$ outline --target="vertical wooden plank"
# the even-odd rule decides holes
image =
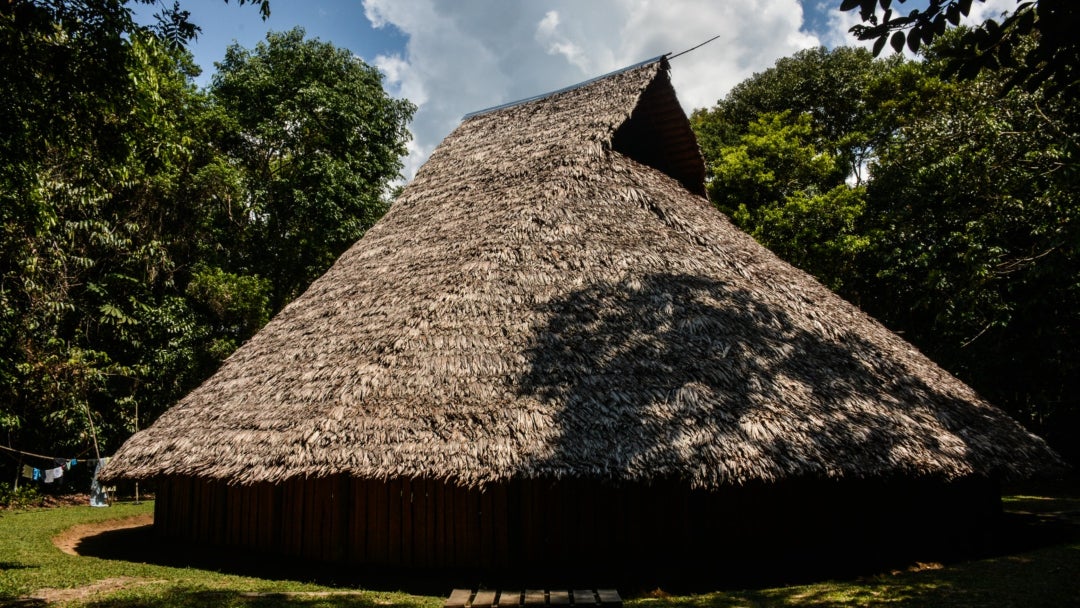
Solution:
[[[208,513],[210,537],[210,543],[214,545],[220,545],[219,532],[224,528],[220,523],[220,516],[222,509],[218,509],[219,503],[219,484],[212,481],[207,481],[207,487],[209,500]]]
[[[181,522],[190,522],[190,506],[191,496],[183,478],[176,477],[172,481],[172,485],[174,496],[170,502],[173,507],[172,514],[169,524],[170,535],[174,537],[179,537],[185,533],[191,533],[181,528]]]
[[[299,479],[294,487],[295,506],[296,512],[294,518],[293,527],[296,555],[305,556],[304,552],[305,548],[305,537],[310,534],[310,529],[308,525],[308,520],[310,516],[310,507],[308,499],[309,495],[307,485],[307,480],[303,479]]]
[[[336,535],[338,519],[337,497],[336,490],[337,476],[329,476],[319,480],[324,489],[321,494],[323,498],[320,508],[323,525],[322,538],[322,549],[321,554],[323,559],[330,561],[334,559],[336,554]]]
[[[556,606],[567,606],[570,602],[569,592],[565,590],[549,590],[549,605]]]
[[[210,503],[208,495],[208,484],[203,480],[198,480],[196,484],[198,499],[198,518],[197,518],[199,534],[198,540],[202,543],[208,543],[210,540],[209,527],[210,529],[209,521],[210,517],[209,512]]]
[[[303,479],[302,491],[304,515],[302,521],[300,541],[302,554],[308,559],[317,558],[317,552],[318,540],[321,529],[321,519],[317,511],[316,486],[313,479]]]
[[[643,554],[638,552],[642,550],[642,536],[646,531],[641,528],[640,509],[640,497],[637,492],[638,484],[624,484],[620,489],[625,495],[625,500],[621,501],[624,514],[624,525],[623,538],[626,545],[623,550],[629,554]]]
[[[157,486],[157,491],[155,497],[153,521],[153,531],[156,536],[160,537],[167,536],[166,529],[166,522],[170,508],[169,501],[171,498],[171,480],[167,477],[159,480]]]
[[[195,480],[191,478],[185,478],[186,491],[185,510],[185,520],[177,522],[177,526],[186,540],[198,540],[198,486]]]
[[[248,523],[247,529],[242,533],[244,546],[249,549],[259,549],[260,523],[264,517],[259,498],[260,484],[251,485],[239,486],[238,504],[248,516],[244,518]]]
[[[335,519],[334,514],[334,478],[330,476],[315,480],[319,489],[317,493],[318,505],[318,518],[320,522],[319,549],[318,554],[320,559],[327,561],[333,559],[333,536]]]
[[[292,537],[289,524],[293,509],[292,504],[292,480],[287,480],[281,483],[281,516],[279,521],[278,530],[281,550],[285,554],[289,554],[291,541]]]
[[[450,486],[453,496],[454,524],[454,566],[460,568],[468,566],[467,517],[467,489],[459,485]]]
[[[345,475],[337,475],[333,478],[335,491],[332,502],[332,513],[335,523],[333,530],[332,544],[333,550],[333,558],[335,562],[343,562],[347,557],[349,547],[351,543],[351,515],[353,510],[351,485]]]
[[[303,505],[303,481],[299,479],[293,479],[288,481],[289,497],[289,513],[286,522],[286,530],[289,536],[289,554],[297,556],[301,555],[301,540],[303,516],[304,512]]]
[[[480,491],[474,488],[468,488],[466,494],[466,507],[467,513],[466,524],[467,565],[474,568],[482,565],[481,554],[480,521],[481,500]]]
[[[260,513],[259,548],[263,550],[268,550],[275,547],[275,532],[278,528],[279,511],[278,506],[279,494],[274,485],[265,482],[259,485],[257,492],[257,507]]]
[[[190,517],[187,516],[189,511],[188,506],[191,499],[190,495],[184,486],[183,478],[178,477],[172,479],[172,485],[175,496],[170,502],[174,508],[169,523],[169,534],[175,537],[179,536],[180,532],[178,522],[182,520],[190,522]]]
[[[540,548],[538,540],[540,527],[536,517],[537,508],[535,502],[534,480],[524,479],[521,483],[521,501],[520,505],[521,521],[520,529],[522,537],[521,546],[521,559],[526,568],[531,568],[538,562]]]
[[[428,513],[429,509],[428,498],[428,484],[426,479],[413,479],[412,484],[412,515],[413,519],[412,534],[412,563],[418,567],[430,567],[429,541],[431,532],[428,527]]]
[[[388,563],[396,566],[401,564],[402,511],[403,485],[401,479],[391,479],[388,485],[389,494],[388,513],[388,546],[387,557]]]
[[[366,495],[365,480],[349,477],[348,481],[349,485],[348,489],[351,495],[349,514],[349,541],[345,558],[349,563],[364,563],[365,559],[366,541],[365,529],[366,525]]]
[[[279,550],[279,539],[277,535],[279,528],[281,510],[280,506],[281,494],[281,489],[279,484],[262,483],[259,489],[257,502],[261,516],[260,547],[266,550],[272,549]]]
[[[238,544],[244,544],[247,540],[255,541],[254,530],[248,531],[243,530],[244,523],[251,520],[249,513],[253,511],[258,512],[259,502],[254,495],[257,490],[257,487],[247,486],[238,486],[233,488],[235,499],[233,508],[237,511],[232,519],[234,524],[238,529]]]
[[[531,590],[527,589],[524,593],[524,599],[523,604],[527,606],[546,605],[546,593],[542,590]]]
[[[357,480],[356,490],[357,496],[357,503],[360,507],[356,513],[356,520],[358,529],[357,544],[355,548],[356,562],[366,564],[370,563],[369,544],[370,531],[368,527],[372,511],[370,487],[377,482],[367,479]]]
[[[227,503],[226,510],[226,515],[228,523],[226,533],[226,543],[231,546],[242,546],[244,538],[241,532],[240,519],[242,495],[242,486],[225,486],[224,490],[226,494]]]
[[[387,540],[389,520],[387,512],[388,504],[388,484],[382,480],[372,480],[368,485],[368,504],[369,524],[367,529],[368,539],[368,554],[373,564],[383,565],[387,563],[388,545]]]
[[[430,498],[431,504],[431,511],[434,517],[434,526],[432,536],[433,541],[432,566],[438,568],[443,568],[447,566],[446,555],[447,544],[446,511],[446,504],[444,486],[444,481],[432,481],[433,492]]]
[[[410,567],[414,565],[413,559],[414,537],[415,525],[414,518],[415,488],[416,481],[412,479],[402,479],[402,516],[401,539],[401,564]]]
[[[312,479],[303,479],[301,483],[301,491],[303,510],[302,524],[300,531],[301,554],[307,559],[311,559],[315,557],[312,550],[317,544],[320,520],[316,511],[315,489]]]
[[[324,477],[308,480],[309,488],[309,503],[312,508],[312,512],[308,519],[312,522],[312,533],[306,541],[309,546],[308,554],[315,560],[324,560],[326,529],[329,523],[325,517],[324,505],[327,497],[326,489],[327,485]]]
[[[549,563],[556,564],[561,563],[566,557],[564,546],[566,510],[564,485],[560,482],[547,481],[544,493],[545,497],[544,528],[546,539],[545,553],[548,557]]]
[[[225,514],[226,510],[225,505],[225,499],[224,484],[214,481],[209,483],[209,488],[211,496],[210,517],[211,517],[212,543],[215,545],[224,545],[226,541],[224,537],[226,527]]]
[[[438,536],[441,532],[437,524],[437,504],[435,496],[438,483],[434,480],[430,479],[425,479],[425,521],[426,537],[424,546],[425,548],[424,553],[426,557],[425,565],[428,567],[433,567],[437,566],[438,540]]]
[[[491,520],[494,530],[494,540],[493,563],[496,568],[503,569],[509,568],[511,564],[509,553],[509,521],[508,482],[501,482],[491,488],[493,503]]]
[[[483,567],[487,568],[495,566],[495,525],[493,491],[489,486],[478,491],[480,501],[478,523],[479,540],[480,544],[479,555]]]
[[[312,532],[306,540],[309,547],[308,554],[314,560],[325,560],[326,540],[326,530],[329,524],[325,515],[325,506],[328,496],[326,478],[316,478],[308,481],[309,495],[309,503],[312,507],[311,514],[308,518],[311,523]]]
[[[506,483],[506,535],[507,543],[506,560],[508,566],[515,569],[522,566],[523,544],[523,531],[522,512],[521,480],[513,480]]]
[[[257,483],[250,486],[246,486],[244,495],[247,502],[247,508],[255,512],[255,516],[253,519],[253,527],[250,531],[250,547],[259,550],[263,550],[264,546],[262,541],[263,535],[263,527],[268,516],[266,510],[267,506],[262,499],[262,495],[264,483]]]
[[[177,512],[177,518],[174,522],[174,528],[177,536],[190,540],[195,539],[195,515],[194,510],[197,499],[193,482],[189,477],[181,477],[177,479],[178,486],[182,489],[177,501],[181,508]]]

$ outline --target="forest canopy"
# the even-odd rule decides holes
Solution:
[[[108,0],[18,1],[0,4],[0,55],[0,71],[6,90],[0,120],[5,126],[0,142],[0,442],[13,449],[71,457],[104,456],[214,371],[220,362],[319,275],[387,210],[391,185],[399,178],[413,105],[387,95],[379,72],[344,49],[306,37],[302,29],[270,34],[252,50],[232,46],[205,91],[192,84],[197,70],[183,44],[198,31],[178,5],[161,13],[155,27],[137,26],[127,3]],[[19,463],[4,458],[5,470],[15,471]],[[268,3],[240,0],[266,11]]]
[[[914,61],[896,55],[876,59],[867,49],[811,49],[788,57],[740,84],[714,107],[696,111],[691,118],[707,162],[709,198],[744,230],[886,324],[1074,460],[1080,420],[1078,349],[1080,342],[1080,212],[1077,163],[1080,120],[1076,98],[1048,81],[1032,90],[1013,86],[1014,70],[1006,67],[960,78],[948,66],[968,32],[960,28],[937,37]],[[1038,46],[1026,39],[1014,47],[1017,66]]]

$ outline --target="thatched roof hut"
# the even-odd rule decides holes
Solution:
[[[198,388],[123,446],[102,476],[158,482],[157,525],[168,534],[364,563],[499,567],[542,563],[586,546],[611,545],[616,559],[633,542],[682,547],[710,534],[729,535],[717,522],[755,512],[789,522],[792,496],[800,513],[837,510],[835,495],[901,511],[911,506],[912,488],[982,488],[959,492],[957,515],[986,507],[986,481],[1027,477],[1059,462],[1043,442],[871,318],[739,231],[704,198],[704,166],[693,135],[669,81],[667,61],[659,58],[547,96],[471,115],[438,147],[382,220]]]

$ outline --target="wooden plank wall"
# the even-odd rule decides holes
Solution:
[[[996,493],[986,498],[959,488],[951,494],[928,494],[922,486],[881,491],[866,485],[736,489],[719,493],[693,492],[674,484],[608,486],[580,481],[520,480],[479,490],[427,479],[364,480],[337,476],[323,479],[299,479],[276,485],[235,486],[183,477],[158,480],[154,523],[157,534],[213,545],[235,546],[322,561],[362,565],[483,570],[587,569],[598,563],[618,564],[652,555],[667,561],[696,554],[695,547],[711,547],[715,553],[763,552],[771,540],[803,539],[806,546],[816,546],[838,533],[869,538],[866,531],[878,522],[893,541],[897,523],[923,527],[936,523],[940,533],[952,533],[946,521],[969,520],[978,500],[991,505]],[[937,506],[954,504],[955,517],[939,522],[910,519],[929,495]],[[837,528],[826,525],[830,518],[837,520]]]
[[[601,559],[641,547],[627,541],[656,526],[657,509],[648,507],[650,493],[605,490],[592,484],[527,480],[480,489],[468,489],[429,479],[376,481],[339,477],[292,480],[282,484],[230,485],[179,476],[159,480],[154,524],[158,534],[213,545],[243,547],[313,560],[375,565],[435,568],[496,569],[565,560],[567,555],[579,555],[582,561]],[[653,499],[654,506],[670,504],[670,496]]]

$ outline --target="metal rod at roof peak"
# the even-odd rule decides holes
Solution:
[[[720,37],[720,35],[717,35],[712,38],[693,47],[678,53],[672,54],[669,53],[667,58],[670,60],[673,59],[697,49],[705,45],[714,41]]]

